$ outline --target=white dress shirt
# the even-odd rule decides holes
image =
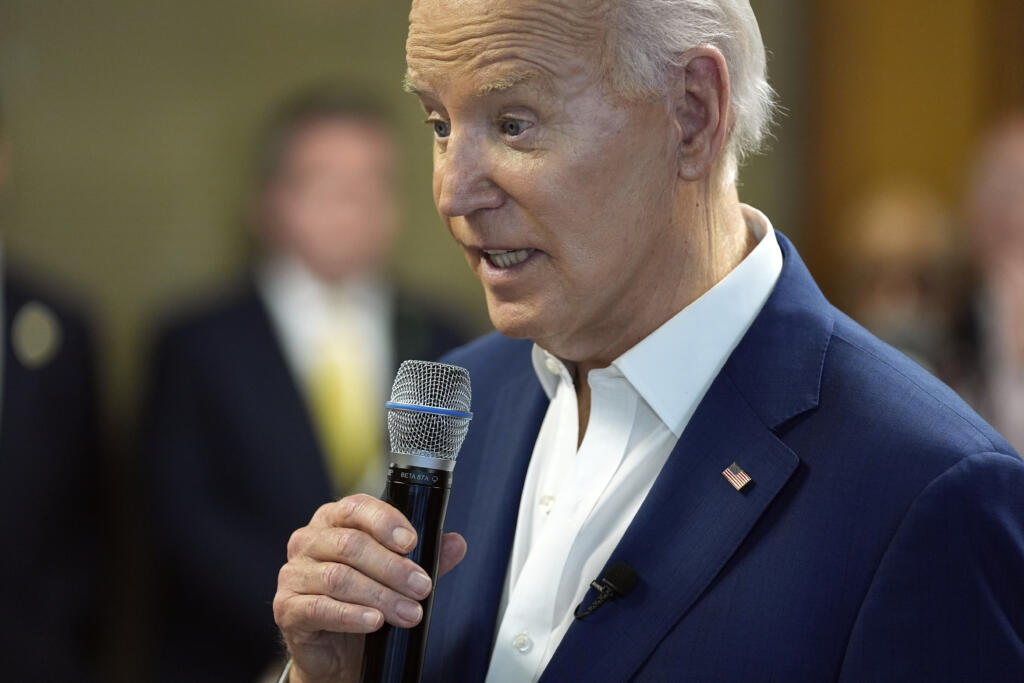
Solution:
[[[320,280],[297,259],[281,256],[267,262],[258,274],[258,287],[269,312],[288,365],[301,387],[307,387],[319,350],[341,335],[353,340],[364,353],[364,359],[375,382],[372,395],[366,397],[370,405],[380,406],[380,425],[384,425],[384,403],[389,395],[393,376],[393,296],[389,288],[374,276],[352,277],[338,283],[326,283]],[[380,466],[369,473],[356,490],[378,496],[383,491],[387,453],[382,453]]]
[[[537,681],[572,622],[575,609],[621,539],[708,388],[762,308],[782,271],[782,254],[768,219],[759,211],[743,205],[745,221],[759,243],[723,280],[605,368],[591,371],[587,377],[591,390],[591,410],[584,440],[578,445],[578,409],[572,369],[536,345],[533,350],[533,366],[550,402],[535,445],[524,486],[496,638],[487,677],[488,683]]]

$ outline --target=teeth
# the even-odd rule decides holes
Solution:
[[[484,250],[492,264],[500,268],[507,268],[521,263],[527,259],[534,250],[530,249],[521,249],[519,250]]]

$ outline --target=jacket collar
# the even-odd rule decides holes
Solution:
[[[768,302],[724,367],[723,372],[736,386],[737,390],[749,400],[752,409],[769,429],[776,429],[789,420],[816,407],[819,401],[822,367],[834,324],[833,309],[819,289],[791,242],[779,232],[778,237],[784,260],[783,272]]]

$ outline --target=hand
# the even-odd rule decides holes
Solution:
[[[358,681],[365,634],[379,629],[385,622],[409,629],[422,619],[422,609],[418,601],[428,596],[433,586],[424,569],[402,555],[411,551],[418,543],[413,529],[405,517],[391,505],[361,493],[320,507],[309,524],[293,533],[288,543],[288,561],[281,569],[273,605],[276,620],[293,660],[291,683]],[[458,534],[445,534],[442,543],[438,575],[443,575],[461,561],[466,551],[466,541]]]

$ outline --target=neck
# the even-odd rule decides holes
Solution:
[[[638,284],[618,307],[619,313],[604,320],[600,329],[590,329],[587,334],[579,334],[561,349],[548,348],[553,354],[576,364],[582,378],[591,369],[605,367],[654,331],[719,282],[748,255],[756,243],[743,217],[735,187],[731,186],[716,193],[701,187],[688,188],[686,196],[678,199],[672,218],[673,228],[668,232],[676,238],[648,256],[644,282]]]
[[[629,307],[629,325],[623,325],[613,320],[608,329],[614,333],[593,346],[590,353],[571,358],[576,364],[576,388],[579,411],[579,439],[581,444],[589,417],[590,389],[587,379],[589,371],[606,367],[719,282],[748,255],[756,244],[756,240],[747,227],[740,206],[735,185],[714,192],[711,180],[699,187],[691,187],[677,199],[673,233],[681,237],[675,248],[663,250],[650,269],[656,276],[651,286],[643,288],[643,294]],[[665,278],[664,273],[679,273],[678,278]]]

